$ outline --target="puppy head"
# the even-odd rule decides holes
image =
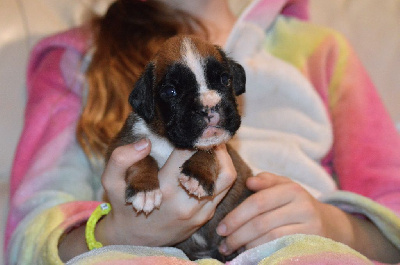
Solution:
[[[171,143],[180,148],[189,148],[208,149],[214,146],[227,141],[233,136],[239,127],[241,122],[237,107],[236,96],[245,92],[246,77],[243,67],[226,56],[220,48],[193,36],[178,36],[170,39],[165,42],[155,57],[147,66],[144,72],[137,82],[130,96],[129,101],[135,111],[147,124],[153,132],[161,136],[168,138]]]

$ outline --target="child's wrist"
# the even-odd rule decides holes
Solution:
[[[85,238],[85,224],[80,225],[82,226],[77,227],[70,231],[61,238],[58,245],[58,250],[60,259],[64,262],[68,261],[72,258],[88,251],[88,250]]]
[[[95,236],[97,240],[97,241],[101,242],[103,246],[118,244],[116,243],[112,235],[114,234],[111,232],[110,231],[111,227],[109,224],[109,216],[104,216],[97,224],[95,230]]]
[[[353,224],[351,220],[351,215],[345,212],[339,208],[333,205],[327,204],[326,203],[328,212],[330,217],[326,220],[336,220],[331,223],[329,234],[329,237],[336,241],[343,243],[351,247],[354,247],[355,240],[354,233],[354,228]]]

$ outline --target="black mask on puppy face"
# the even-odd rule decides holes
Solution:
[[[154,64],[149,63],[146,68],[144,72],[138,80],[135,85],[133,90],[130,94],[129,98],[129,102],[132,107],[137,114],[143,118],[146,122],[150,122],[154,117],[155,113],[154,102],[153,90],[154,78]]]
[[[169,139],[176,147],[185,148],[208,148],[226,141],[230,139],[240,126],[240,117],[237,110],[236,96],[244,93],[246,79],[244,69],[239,64],[227,57],[220,48],[212,47],[220,55],[218,58],[212,55],[201,57],[197,54],[190,54],[192,46],[184,50],[189,54],[183,54],[181,59],[173,60],[169,63],[163,65],[162,72],[157,67],[157,63],[149,63],[144,72],[137,82],[130,96],[129,101],[135,111],[149,126],[153,131]]]

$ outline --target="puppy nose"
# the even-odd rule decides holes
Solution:
[[[216,113],[209,114],[208,117],[207,115],[208,125],[213,126],[217,125],[220,119],[220,117],[219,113],[215,112]]]
[[[200,111],[202,115],[204,115],[206,121],[208,125],[213,126],[213,125],[217,125],[220,119],[220,115],[218,111],[219,109],[219,107],[217,106],[211,107],[213,108],[206,107]]]

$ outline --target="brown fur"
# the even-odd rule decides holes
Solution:
[[[202,176],[199,178],[200,184],[206,192],[208,196],[212,196],[214,191],[214,186],[219,170],[219,166],[216,159],[215,154],[212,150],[207,151],[199,150],[189,159],[182,165],[181,173],[188,177],[197,176]]]
[[[133,190],[153,190],[159,188],[158,170],[158,166],[156,161],[151,156],[147,156],[147,157],[131,166],[127,171],[126,176],[126,183],[131,183]],[[131,197],[132,194],[125,195]]]
[[[178,42],[182,43],[184,35],[180,36],[176,36],[177,40],[173,38],[168,39],[163,45],[163,52],[157,54],[156,59],[154,62],[156,66],[156,74],[155,74],[157,78],[156,82],[159,82],[161,77],[162,77],[162,73],[165,73],[166,68],[172,64],[172,63],[180,60],[182,55],[182,46],[176,46],[177,41]],[[196,48],[200,55],[204,57],[208,56],[212,56],[216,58],[220,61],[222,60],[221,56],[214,47],[208,45],[204,45],[204,42],[200,38],[195,36],[191,36],[191,40]]]

